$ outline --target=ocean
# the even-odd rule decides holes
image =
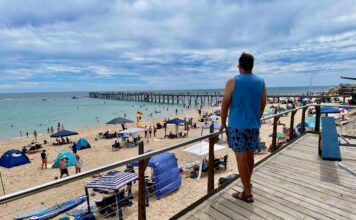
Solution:
[[[135,121],[137,111],[143,112],[143,120],[151,117],[162,117],[174,114],[177,108],[180,113],[184,107],[180,105],[167,105],[151,103],[93,99],[88,98],[88,92],[57,92],[55,93],[0,93],[0,139],[20,138],[20,131],[24,137],[27,131],[31,136],[34,130],[41,134],[46,133],[48,127],[52,126],[56,131],[57,123],[63,124],[66,129],[75,131],[81,128],[87,128],[100,126],[104,126],[107,121],[119,116],[123,117],[125,113],[127,118]],[[268,94],[302,94],[310,91],[310,87],[281,87],[277,88],[268,88]],[[161,92],[179,93],[183,92],[200,93],[208,93],[222,92],[222,89],[212,89],[210,90],[160,91]],[[329,86],[312,87],[311,91],[318,92],[328,91]],[[72,99],[73,96],[78,97],[78,99]]]

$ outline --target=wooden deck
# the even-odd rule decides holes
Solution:
[[[253,192],[255,202],[251,204],[235,199],[230,195],[237,190],[241,191],[241,181],[237,180],[186,214],[181,219],[285,219],[356,219],[356,177],[341,169],[336,162],[319,160],[317,151],[318,135],[314,134],[307,134],[302,137],[258,166],[255,170],[252,178]],[[351,148],[341,147],[343,163],[356,171],[356,148]]]

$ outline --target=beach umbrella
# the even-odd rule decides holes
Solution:
[[[78,133],[73,131],[66,130],[62,130],[58,132],[51,135],[50,137],[53,138],[65,137],[67,136],[78,135]]]
[[[132,123],[134,122],[130,120],[125,118],[120,117],[116,117],[118,118],[115,118],[105,124],[112,124],[114,125],[119,124]]]

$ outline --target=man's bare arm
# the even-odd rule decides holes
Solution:
[[[235,84],[234,78],[230,78],[227,82],[225,87],[223,101],[221,109],[221,130],[225,129],[226,127],[226,120],[228,112],[231,102],[232,92],[234,88],[234,84]]]
[[[261,101],[260,115],[260,119],[263,115],[263,114],[266,104],[266,98],[267,96],[266,87],[264,83],[264,90],[263,95]]]

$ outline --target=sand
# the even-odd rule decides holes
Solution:
[[[167,219],[175,214],[205,194],[207,190],[207,173],[203,173],[200,180],[192,179],[188,177],[190,171],[182,172],[182,184],[179,190],[164,197],[157,201],[154,195],[150,196],[150,205],[147,209],[147,215],[149,219]],[[84,162],[82,170],[88,170],[127,158],[138,154],[138,148],[124,148],[117,151],[112,151],[111,146],[114,142],[114,139],[101,139],[94,141],[98,133],[108,130],[112,132],[116,129],[120,129],[121,126],[106,126],[79,130],[79,135],[70,139],[76,141],[81,137],[85,138],[91,143],[92,148],[79,151],[78,152]],[[50,206],[84,194],[84,183],[93,179],[91,177],[83,180],[72,183],[25,198],[10,202],[6,205],[1,205],[0,219],[11,219],[18,214],[28,211]],[[0,167],[6,193],[11,193],[50,181],[59,176],[59,170],[50,168],[46,169],[41,169],[41,162],[40,153],[28,155],[32,163],[8,169]],[[161,139],[164,135],[164,129],[157,130],[157,135],[156,139],[145,140],[145,150],[152,149],[158,149],[162,147],[189,140],[196,137],[200,136],[201,129],[197,128],[189,131],[189,138],[167,139]],[[228,149],[216,155],[218,157],[227,154],[229,159],[227,170],[222,169],[216,172],[215,177],[216,187],[219,178],[233,173],[237,173],[237,165],[232,150]],[[32,138],[24,138],[13,140],[4,140],[0,141],[0,152],[1,154],[10,149],[20,149],[31,142]],[[137,219],[137,193],[138,183],[133,185],[134,203],[131,207],[124,208],[124,219]],[[45,148],[49,154],[49,164],[54,160],[58,152],[66,150],[70,151],[70,145],[54,146],[48,143]],[[177,155],[179,165],[183,166],[189,161],[196,161],[200,159],[190,155],[182,151],[184,147],[173,151]],[[266,146],[270,146],[271,140],[269,136],[272,132],[272,121],[267,124],[262,124],[260,135],[262,141],[266,141]],[[193,115],[193,120],[199,127],[203,124],[197,122],[198,116],[197,110],[176,115],[172,115],[170,118],[178,117],[182,118],[187,114]],[[142,125],[152,125],[158,122],[162,123],[163,117],[142,122]],[[255,155],[255,163],[268,155],[268,152]],[[288,117],[283,117],[279,120],[289,128],[290,114]],[[301,118],[301,109],[295,116],[295,125],[299,123]],[[49,136],[46,135],[39,138],[39,142],[43,144],[43,139],[50,140]],[[175,132],[175,126],[168,126],[167,134],[170,131]],[[74,175],[74,167],[69,167],[69,174]],[[226,145],[226,136],[219,144]],[[278,131],[282,131],[282,126],[278,126]],[[3,195],[2,189],[0,189],[0,195]],[[207,129],[203,133],[208,134]],[[118,169],[123,171],[124,167]]]

